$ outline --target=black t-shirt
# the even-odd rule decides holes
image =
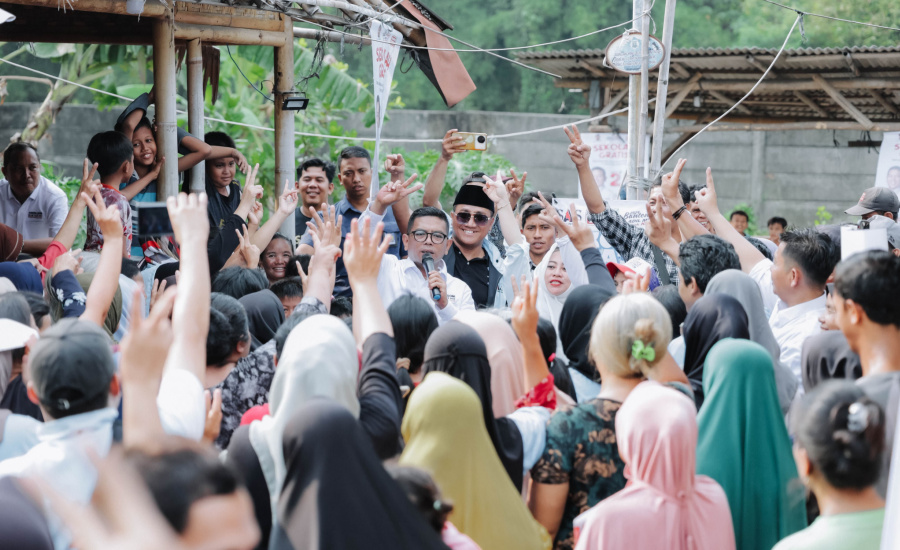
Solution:
[[[23,380],[21,374],[10,381],[5,393],[0,401],[0,409],[7,409],[16,414],[29,416],[39,421],[44,420],[39,406],[30,401],[27,395],[27,387]]]
[[[468,285],[471,291],[476,308],[482,308],[493,304],[493,300],[489,302],[489,292],[490,260],[486,253],[480,258],[474,258],[468,261],[455,244],[452,247],[455,258],[454,272],[452,275],[460,279]]]
[[[235,212],[240,203],[242,190],[238,184],[233,182],[229,187],[229,196],[225,197],[210,183],[206,183],[206,191],[208,198],[208,216],[211,232],[211,237],[215,235],[222,227],[226,218]]]
[[[312,221],[312,218],[308,217],[304,214],[303,215],[302,209],[298,208],[295,211],[295,236],[300,237],[304,235],[308,228],[306,222]]]

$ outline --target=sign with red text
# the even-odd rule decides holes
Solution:
[[[605,201],[617,200],[627,173],[628,153],[628,139],[627,134],[605,133],[582,133],[583,143],[591,146],[589,164],[596,183]],[[649,136],[645,150],[648,154],[645,159],[644,166],[648,165],[649,157]],[[583,197],[579,184],[578,198]]]
[[[370,36],[372,40],[373,66],[373,89],[375,112],[375,146],[370,197],[375,197],[379,188],[378,177],[380,159],[379,154],[381,133],[384,117],[388,103],[394,70],[399,58],[400,45],[402,41],[402,35],[391,27],[373,19],[370,29]]]
[[[900,132],[885,132],[880,150],[875,180],[875,185],[879,187],[887,187],[891,189],[900,197]]]

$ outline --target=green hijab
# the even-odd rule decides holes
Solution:
[[[798,477],[791,449],[791,444],[779,404],[771,356],[767,350],[755,342],[739,339],[724,339],[713,346],[706,358],[703,385],[705,400],[698,416],[697,473],[709,476],[721,485],[727,496],[731,511],[738,550],[770,550],[779,540],[806,527],[805,491]]]

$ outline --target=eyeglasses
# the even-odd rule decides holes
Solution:
[[[472,214],[468,212],[460,212],[456,214],[457,223],[463,224],[467,224],[473,217],[475,223],[479,226],[485,226],[492,218],[480,213]]]
[[[441,244],[447,237],[447,235],[441,232],[427,232],[423,230],[418,230],[410,232],[416,242],[426,242],[429,236],[431,237],[431,242],[434,244]]]

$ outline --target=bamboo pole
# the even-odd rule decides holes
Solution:
[[[643,0],[642,12],[644,14],[641,21],[642,49],[642,55],[640,97],[640,115],[639,119],[637,159],[638,169],[637,173],[641,178],[646,178],[646,169],[645,162],[647,142],[646,136],[648,128],[649,116],[649,52],[650,0]],[[643,188],[639,194],[639,198],[644,199]]]
[[[187,75],[189,132],[198,139],[203,140],[205,132],[204,125],[204,90],[202,78],[202,48],[200,39],[194,39],[187,42],[187,56],[188,60]],[[205,161],[201,161],[191,169],[190,175],[191,191],[196,192],[203,192],[205,188]]]
[[[238,45],[257,45],[278,47],[285,43],[285,37],[283,31],[278,32],[261,30],[223,27],[180,23],[175,23],[175,37],[180,40],[190,40],[199,39],[207,43],[212,43]]]
[[[638,177],[639,132],[640,125],[639,120],[639,112],[641,79],[639,75],[631,74],[628,80],[629,97],[628,114],[628,150],[627,177],[634,178]],[[629,200],[633,200],[637,198],[636,180],[629,178],[626,190],[626,195]],[[642,0],[633,0],[633,19],[640,19]]]
[[[675,9],[677,0],[666,0],[662,39],[664,50],[664,58],[660,67],[656,91],[656,98],[651,155],[651,176],[655,176],[659,172],[662,161],[663,136],[666,117],[666,104],[670,66],[671,48],[674,26]]]
[[[338,43],[343,42],[347,44],[356,44],[371,45],[371,39],[367,36],[349,35],[338,32],[319,29],[314,29],[298,27],[293,27],[293,36],[296,38],[302,38],[312,40],[317,40],[321,38],[329,42],[333,42]]]
[[[158,155],[166,159],[160,172],[157,195],[160,200],[177,195],[178,190],[176,103],[176,65],[174,35],[174,25],[170,15],[153,21],[154,82],[156,93],[156,118],[157,128],[156,135]]]
[[[282,106],[284,99],[294,92],[294,53],[293,24],[289,18],[285,18],[284,36],[286,40],[283,46],[275,48],[275,76],[274,89],[275,111],[274,115],[275,137],[275,176],[276,192],[280,195],[286,180],[294,183],[295,157],[294,134],[294,111],[284,110]],[[295,233],[295,213],[287,218],[279,231],[293,241]]]

